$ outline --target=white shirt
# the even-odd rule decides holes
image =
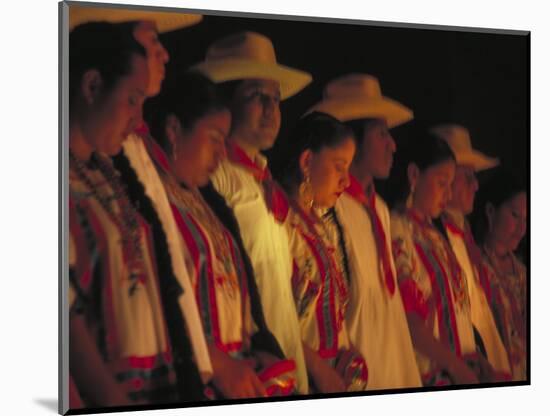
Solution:
[[[362,204],[344,192],[336,203],[336,212],[344,231],[350,266],[351,281],[350,290],[350,301],[346,318],[351,341],[366,359],[369,371],[368,390],[413,387],[421,387],[422,385],[404,309],[397,283],[395,283],[395,291],[391,298],[382,276],[381,262],[378,256],[376,242],[370,218]],[[384,228],[387,247],[394,276],[396,276],[391,247],[390,219],[388,209],[384,201],[376,194],[376,210]]]
[[[477,275],[477,271],[473,267],[469,257],[465,242],[463,237],[457,234],[452,232],[447,228],[446,231],[452,248],[466,276],[470,301],[471,317],[472,323],[479,333],[483,341],[489,362],[495,370],[511,374],[510,366],[506,351],[497,329],[491,309]],[[463,230],[465,220],[462,214],[448,212],[458,227]]]
[[[201,322],[191,281],[185,265],[184,256],[185,246],[182,241],[169,204],[165,189],[154,165],[146,149],[142,138],[136,134],[130,134],[123,144],[123,150],[138,178],[145,188],[145,193],[151,200],[162,224],[167,240],[173,271],[184,292],[178,300],[188,328],[188,333],[197,367],[205,384],[212,377],[213,371]]]
[[[286,357],[294,359],[297,367],[297,388],[300,393],[308,393],[308,382],[297,314],[291,287],[292,265],[287,233],[282,223],[279,223],[269,211],[265,201],[263,188],[247,168],[225,159],[211,178],[216,189],[225,199],[237,219],[245,248],[252,264],[267,326],[278,341]],[[267,160],[261,155],[257,155],[255,162],[259,167],[267,166]]]

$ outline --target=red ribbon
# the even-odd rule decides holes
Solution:
[[[270,172],[267,167],[262,168],[249,158],[242,148],[237,145],[234,141],[229,141],[227,145],[227,153],[228,159],[235,163],[244,167],[254,176],[256,180],[262,184],[264,191],[266,203],[269,210],[274,216],[277,221],[281,223],[285,220],[289,210],[289,205],[287,197],[284,191],[277,182],[273,180]]]
[[[463,238],[469,258],[473,267],[477,270],[480,283],[489,301],[491,298],[491,291],[488,273],[486,267],[483,262],[481,251],[475,242],[471,230],[467,221],[464,224],[464,229],[460,229],[457,224],[454,223],[450,215],[444,214],[441,219],[447,230]]]
[[[395,283],[394,274],[391,265],[386,236],[383,226],[375,207],[375,196],[374,185],[370,190],[368,197],[358,181],[354,176],[350,175],[350,184],[345,192],[362,204],[365,208],[370,218],[376,242],[377,250],[382,266],[385,284],[391,296],[393,296],[395,289]]]

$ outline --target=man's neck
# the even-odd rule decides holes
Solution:
[[[242,139],[236,136],[231,136],[228,140],[232,141],[243,150],[248,157],[254,162],[256,158],[259,153],[259,149],[252,146],[248,143]]]
[[[368,192],[369,188],[371,188],[373,184],[373,177],[371,174],[360,169],[355,165],[353,165],[351,169],[351,174],[354,176],[361,186],[362,190],[366,193]]]

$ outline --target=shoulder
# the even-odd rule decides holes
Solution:
[[[213,180],[228,179],[234,179],[232,180],[238,179],[243,176],[245,172],[238,166],[234,163],[227,159],[224,159],[220,164],[212,176]]]
[[[378,194],[376,194],[375,197],[375,202],[376,210],[380,216],[381,215],[382,215],[389,218],[390,215],[388,206],[385,200]]]
[[[390,217],[391,225],[391,229],[392,235],[401,235],[408,234],[412,232],[412,224],[410,220],[404,213],[397,211],[391,211]]]
[[[220,164],[214,173],[211,177],[211,181],[217,191],[226,199],[233,194],[244,185],[245,171],[230,161],[225,158]]]

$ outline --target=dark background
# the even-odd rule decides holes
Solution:
[[[302,91],[281,104],[282,122],[278,143],[282,142],[297,119],[312,105],[321,99],[322,89],[326,83],[336,77],[353,72],[369,73],[379,79],[383,94],[400,102],[414,111],[415,120],[390,131],[398,144],[396,160],[401,149],[412,143],[418,130],[443,122],[451,122],[463,125],[469,129],[474,147],[501,160],[501,164],[515,173],[522,181],[529,182],[528,162],[529,154],[529,71],[530,35],[525,33],[489,33],[434,29],[385,27],[372,22],[367,25],[297,21],[244,17],[205,16],[203,21],[196,26],[162,35],[161,39],[172,57],[167,69],[167,82],[193,64],[203,60],[207,47],[215,40],[226,35],[245,30],[255,31],[264,34],[274,42],[278,63],[311,72],[314,81]],[[388,183],[378,183],[378,189],[383,196],[389,197]],[[488,171],[478,175],[481,185],[491,176],[492,172]],[[267,152],[268,157],[272,158],[274,152]]]

